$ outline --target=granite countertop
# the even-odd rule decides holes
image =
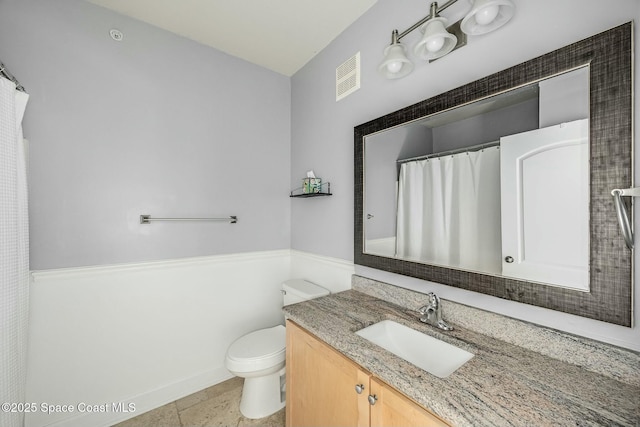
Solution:
[[[615,373],[607,375],[492,337],[458,325],[444,311],[444,318],[456,329],[448,333],[419,322],[415,311],[355,290],[350,290],[309,301],[284,307],[285,316],[318,337],[380,379],[397,389],[454,426],[544,426],[548,425],[613,426],[640,426],[640,381],[632,367],[632,379],[626,370],[618,379]],[[439,378],[398,357],[355,334],[357,330],[386,319],[392,320],[472,352],[474,357],[447,378]],[[636,353],[629,351],[632,363],[636,362]]]

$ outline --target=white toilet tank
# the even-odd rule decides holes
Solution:
[[[294,279],[283,282],[282,286],[282,291],[285,306],[305,301],[324,296],[329,295],[330,291],[318,285],[302,279]]]

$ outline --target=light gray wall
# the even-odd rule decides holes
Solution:
[[[478,37],[469,37],[468,45],[433,63],[417,63],[412,74],[400,80],[385,80],[378,75],[376,70],[393,29],[403,31],[428,13],[427,4],[421,0],[379,0],[370,10],[344,32],[292,78],[292,156],[291,181],[296,182],[310,165],[327,180],[332,181],[333,197],[313,199],[310,204],[303,200],[292,205],[292,245],[293,249],[349,260],[353,260],[353,127],[417,102],[470,82],[624,23],[640,18],[640,3],[636,0],[620,0],[604,10],[597,0],[513,0],[517,7],[514,19],[499,31]],[[636,345],[640,337],[640,328],[629,329],[469,292],[363,267],[356,266],[356,272],[386,282],[423,291],[435,290],[443,297],[511,316],[626,346]],[[334,101],[335,68],[357,51],[361,52],[361,89],[339,102]],[[453,22],[463,16],[469,3],[461,0],[442,14]],[[417,31],[403,40],[411,48],[419,36]],[[640,301],[640,286],[635,286],[635,301]],[[636,120],[640,113],[636,97]],[[636,264],[640,259],[640,252],[636,252]],[[636,28],[636,46],[640,45]]]
[[[290,78],[80,0],[1,0],[0,5],[0,57],[31,94],[24,124],[25,134],[31,143],[30,182],[31,269],[107,264],[286,248],[290,246],[289,166],[290,162]],[[158,216],[239,216],[239,224],[215,223],[173,223],[139,224],[139,214]],[[125,40],[117,43],[109,37],[111,27],[123,31]]]

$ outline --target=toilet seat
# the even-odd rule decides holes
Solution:
[[[226,366],[229,371],[239,373],[256,371],[269,368],[284,362],[286,350],[286,328],[280,324],[274,327],[255,331],[243,336],[231,344],[227,352],[226,362]]]

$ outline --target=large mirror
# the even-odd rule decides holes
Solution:
[[[631,327],[631,252],[625,246],[617,226],[615,210],[610,193],[613,188],[631,187],[632,156],[632,44],[630,23],[356,127],[355,132],[355,263]]]

